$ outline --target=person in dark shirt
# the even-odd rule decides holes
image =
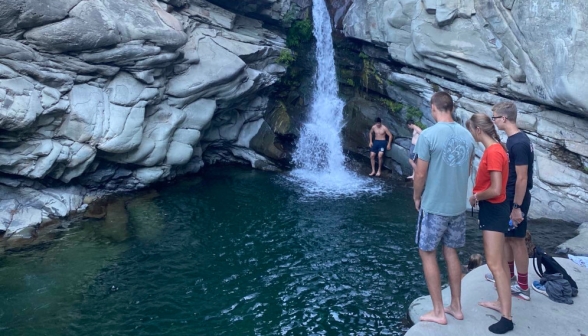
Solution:
[[[510,271],[511,281],[511,292],[514,297],[530,301],[530,292],[528,282],[528,272],[529,262],[525,239],[527,228],[527,219],[531,201],[530,191],[533,186],[533,168],[534,156],[532,143],[526,134],[519,129],[516,124],[517,116],[517,109],[515,104],[511,102],[503,102],[493,106],[493,120],[498,129],[505,131],[508,136],[506,145],[509,158],[509,175],[506,190],[507,200],[511,210],[510,217],[515,228],[506,232],[506,254]],[[487,281],[495,282],[491,274],[486,274]],[[516,264],[517,275],[515,278],[514,269]]]

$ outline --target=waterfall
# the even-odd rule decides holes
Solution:
[[[334,57],[334,52],[331,23],[325,0],[313,0],[313,7],[312,11],[314,26],[313,33],[317,41],[316,46],[317,67],[314,86],[313,98],[307,122],[303,126],[300,133],[300,137],[294,156],[294,161],[297,168],[291,173],[308,191],[334,195],[345,195],[356,194],[361,191],[373,190],[375,186],[369,179],[360,177],[346,169],[340,132],[344,125],[343,116],[344,103],[338,96],[338,87]]]

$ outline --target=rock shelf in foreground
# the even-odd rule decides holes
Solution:
[[[552,301],[547,297],[531,290],[531,302],[513,298],[513,320],[515,324],[515,329],[507,335],[541,336],[564,335],[572,335],[577,336],[588,335],[588,319],[582,317],[588,309],[588,270],[577,265],[568,259],[556,258],[578,284],[579,290],[579,296],[574,299],[574,305],[561,304]],[[450,335],[465,335],[469,336],[482,335],[495,335],[488,331],[488,326],[500,319],[500,313],[477,305],[479,301],[495,300],[497,295],[493,284],[485,280],[484,274],[489,272],[487,266],[483,265],[465,276],[462,282],[462,303],[465,319],[461,322],[448,315],[448,324],[444,326],[428,322],[419,322],[419,317],[433,308],[429,296],[420,297],[413,302],[409,309],[409,316],[412,321],[417,323],[407,332],[406,336],[418,336],[433,335],[437,336]],[[529,282],[540,279],[534,272],[531,259],[530,261],[529,274]],[[443,299],[446,306],[450,303],[450,291],[447,287],[443,292]]]

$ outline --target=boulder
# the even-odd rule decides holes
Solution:
[[[577,312],[582,310],[588,306],[588,300],[581,294],[588,290],[588,270],[567,259],[555,258],[577,282],[580,296],[573,298],[575,304],[569,305],[553,302],[549,298],[531,290],[531,301],[513,299],[512,303],[513,319],[515,326],[513,333],[524,335],[550,336],[560,333],[577,334],[588,329],[588,322],[577,318]],[[418,298],[409,307],[409,318],[415,324],[406,334],[407,336],[444,335],[493,335],[487,327],[500,319],[500,313],[479,306],[477,302],[496,300],[497,294],[493,284],[485,280],[484,274],[489,272],[487,264],[475,269],[464,277],[462,281],[462,307],[465,319],[460,321],[448,316],[448,324],[444,326],[429,322],[419,322],[419,317],[432,309],[432,304],[429,296]],[[538,279],[530,259],[529,278],[529,284]],[[449,305],[450,299],[450,290],[447,288],[442,291],[444,303]]]
[[[557,251],[558,253],[569,254],[580,256],[588,256],[588,221],[579,226],[578,231],[578,236],[575,237],[559,245]]]
[[[68,17],[64,20],[35,28],[25,33],[25,38],[31,43],[40,48],[56,52],[79,51],[111,46],[121,42],[121,32],[118,30],[116,21],[112,14],[102,2],[90,1],[84,0],[75,6],[69,13]]]

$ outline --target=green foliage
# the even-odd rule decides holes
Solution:
[[[401,104],[385,98],[380,98],[380,102],[384,104],[392,114],[396,114],[402,111],[403,105]]]
[[[352,78],[349,78],[346,80],[346,84],[353,87],[355,86],[355,83]]]
[[[279,56],[277,60],[278,63],[283,65],[288,66],[293,63],[296,59],[296,58],[292,52],[288,49],[282,49]]]
[[[422,129],[423,130],[427,128],[428,127],[421,122],[417,120],[418,121],[414,121],[415,125]]]
[[[412,107],[408,107],[406,116],[408,121],[408,119],[412,119],[417,126],[424,130],[426,127],[420,120],[422,119],[423,115],[422,111],[421,111],[417,108],[410,106]]]
[[[285,27],[289,27],[296,18],[296,12],[293,7],[292,6],[284,16],[282,20],[283,23]]]
[[[298,48],[302,44],[307,43],[311,41],[313,36],[313,29],[311,21],[308,19],[305,20],[297,21],[289,28],[287,38],[287,43],[288,47],[293,48]]]
[[[407,112],[407,118],[415,121],[419,120],[423,117],[423,113],[417,108],[410,106],[412,107],[408,107]]]
[[[379,84],[381,88],[384,84],[384,80],[380,76],[374,65],[373,61],[367,55],[362,52],[359,57],[363,59],[362,78],[363,84],[367,92],[369,89],[369,84],[370,78],[375,79],[378,84]]]
[[[388,108],[389,112],[394,115],[399,116],[403,109],[406,111],[406,119],[409,120],[409,119],[413,120],[415,125],[419,126],[423,131],[427,127],[420,121],[424,114],[418,109],[414,107],[410,106],[406,106],[400,103],[392,101],[392,100],[384,98],[380,98],[379,101]]]

